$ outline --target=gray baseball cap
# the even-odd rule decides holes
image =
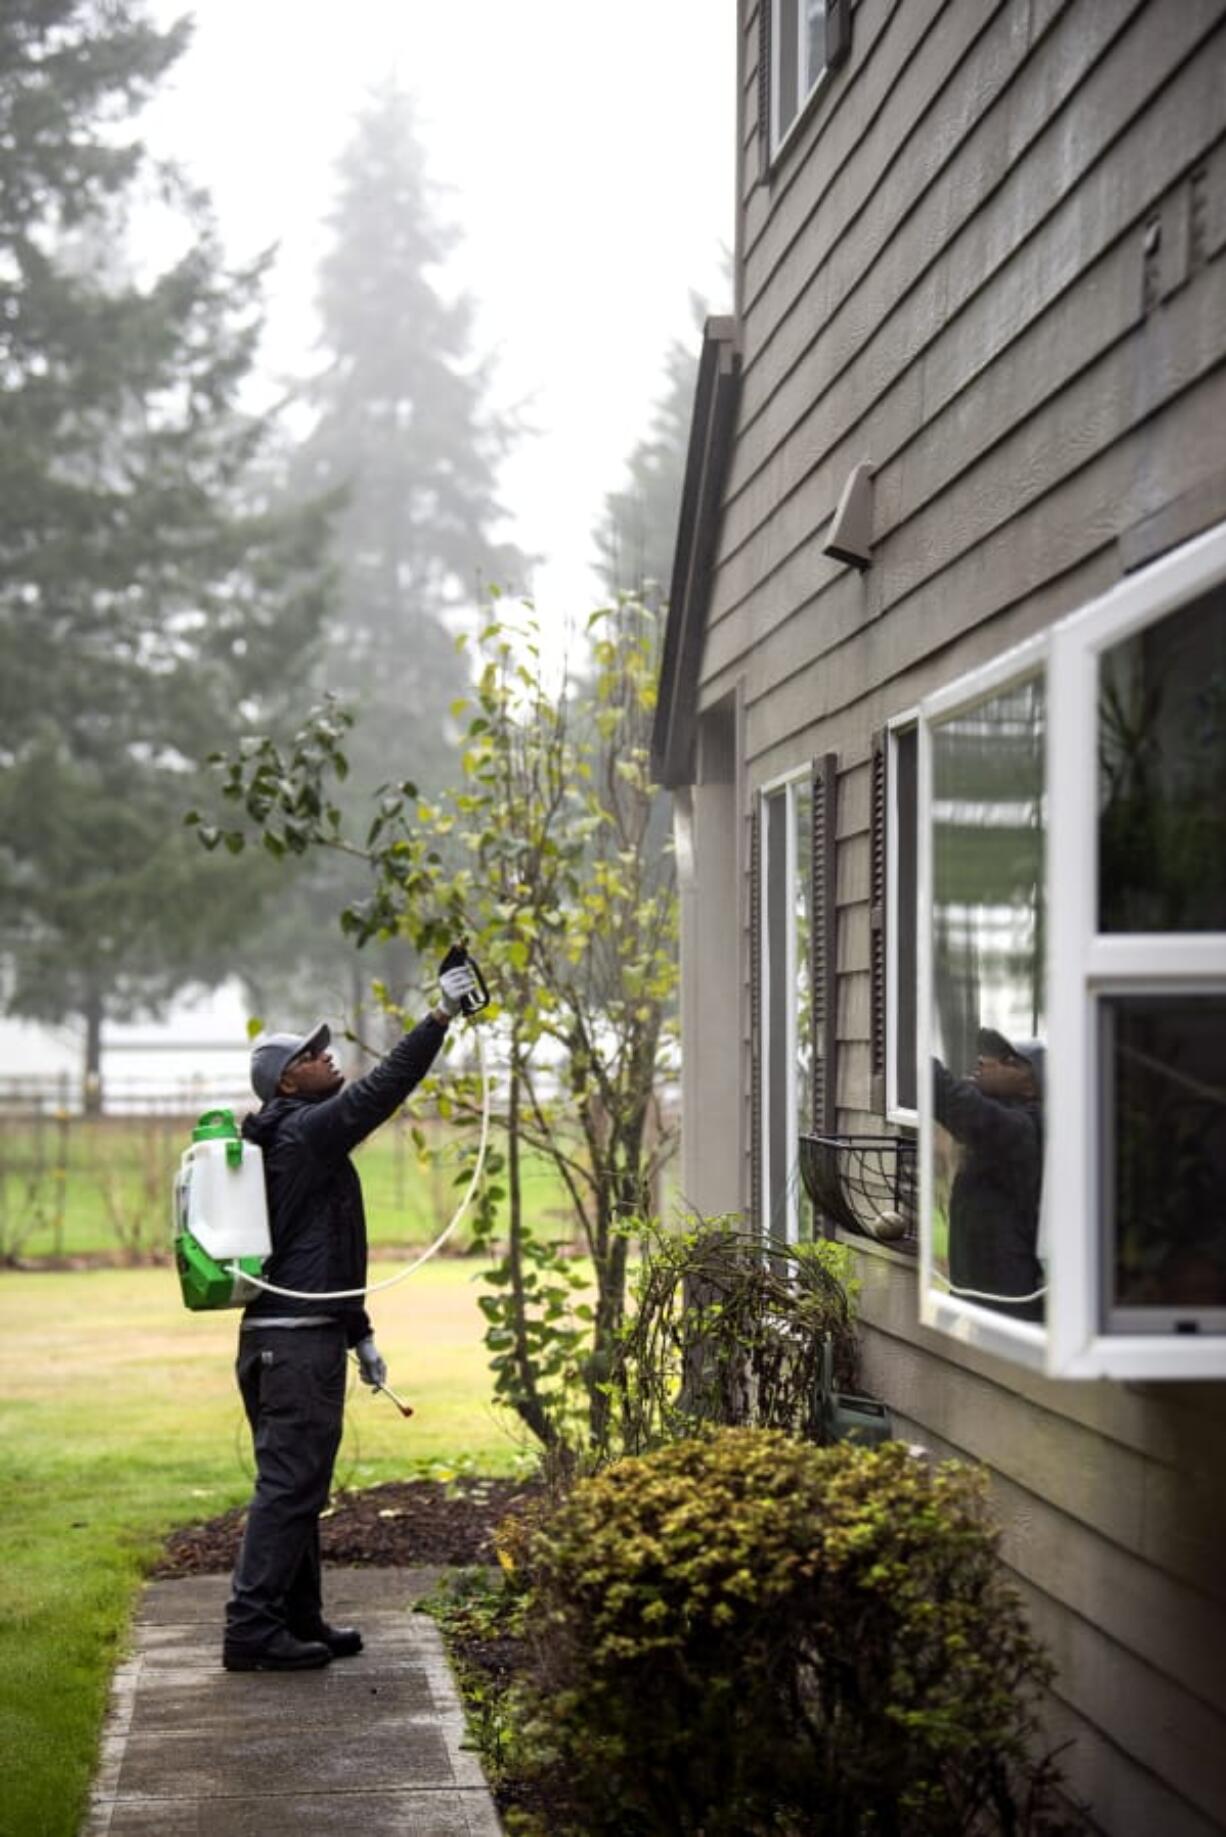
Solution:
[[[1042,1041],[1035,1039],[1012,1041],[995,1029],[989,1028],[980,1028],[978,1034],[978,1050],[982,1054],[1003,1060],[1020,1059],[1028,1063],[1034,1076],[1036,1087],[1041,1097],[1045,1086],[1045,1071],[1046,1047]]]
[[[250,1077],[253,1090],[264,1103],[275,1095],[282,1075],[291,1061],[303,1054],[321,1051],[330,1043],[330,1027],[321,1021],[311,1032],[303,1035],[281,1032],[261,1036],[253,1047],[250,1063]]]

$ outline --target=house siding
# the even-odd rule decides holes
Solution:
[[[872,732],[933,689],[1095,597],[1145,554],[1226,514],[1226,0],[859,0],[850,59],[803,114],[768,179],[761,180],[757,107],[758,0],[741,0],[737,271],[742,390],[708,608],[699,708],[738,695],[739,803],[747,825],[756,787],[826,752],[836,754],[837,1126],[850,1132],[884,1127],[871,1091],[869,792]],[[878,1246],[859,1249],[864,1377],[915,1443],[986,1463],[1004,1530],[1002,1552],[1059,1667],[1046,1718],[1053,1740],[1072,1740],[1065,1771],[1104,1831],[1131,1837],[1226,1830],[1226,1385],[1056,1384],[918,1327],[914,1265]],[[744,1175],[732,1206],[750,1201],[749,839],[740,846],[741,960],[724,968],[742,997],[740,1098],[698,1107],[695,1129],[737,1131]],[[853,465],[874,464],[874,561],[863,575],[822,554],[828,523]]]

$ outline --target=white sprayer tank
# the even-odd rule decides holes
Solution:
[[[241,1138],[230,1111],[213,1111],[201,1117],[191,1144],[182,1156],[175,1183],[175,1230],[188,1233],[217,1262],[243,1258],[266,1258],[272,1253],[261,1148]]]

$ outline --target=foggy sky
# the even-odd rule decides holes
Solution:
[[[416,95],[432,175],[466,238],[453,277],[478,300],[478,346],[498,352],[498,405],[520,404],[537,430],[505,468],[502,496],[515,517],[506,534],[525,549],[551,557],[534,582],[543,613],[582,615],[598,598],[590,534],[661,384],[660,362],[670,337],[692,337],[688,290],[696,288],[726,311],[723,249],[732,242],[736,27],[733,0],[621,0],[614,8],[583,0],[475,0],[443,7],[430,0],[198,0],[195,41],[147,118],[154,145],[181,158],[212,193],[228,248],[239,257],[278,241],[265,361],[269,371],[300,372],[312,361],[314,276],[332,196],[331,166],[369,86],[393,75]],[[171,0],[151,0],[163,24],[184,11]]]

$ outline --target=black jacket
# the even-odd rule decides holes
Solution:
[[[939,1061],[934,1061],[935,1116],[964,1149],[952,1186],[949,1216],[949,1269],[951,1285],[1001,1297],[1030,1295],[1043,1286],[1044,1274],[1036,1252],[1043,1150],[1041,1110],[1037,1101],[1009,1102],[989,1097],[970,1079],[955,1079]],[[1019,1318],[1037,1320],[1043,1317],[1042,1299],[1012,1306],[998,1302],[978,1302]]]
[[[409,1032],[369,1074],[322,1100],[278,1095],[243,1120],[242,1134],[263,1152],[273,1252],[263,1271],[266,1281],[310,1294],[362,1287],[366,1281],[367,1253],[365,1213],[360,1178],[348,1155],[380,1124],[389,1118],[428,1072],[446,1035],[446,1027],[430,1016]],[[343,1320],[350,1347],[372,1331],[361,1296],[342,1302],[296,1300],[262,1291],[245,1310],[244,1320],[258,1321],[263,1315],[331,1314]]]

